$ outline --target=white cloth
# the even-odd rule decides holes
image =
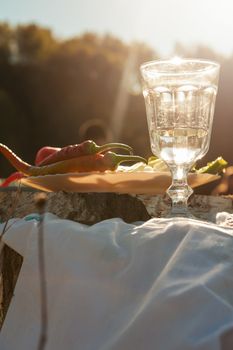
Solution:
[[[152,219],[144,223],[125,224],[120,218],[103,221],[90,227],[67,220],[62,220],[51,214],[46,214],[44,230],[49,316],[47,350],[187,350],[191,349],[226,350],[233,349],[233,231],[213,224],[184,219]],[[40,329],[40,305],[37,250],[37,220],[17,219],[4,236],[5,243],[23,255],[24,259],[12,301],[0,335],[0,350],[36,350]]]

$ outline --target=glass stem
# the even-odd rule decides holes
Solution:
[[[173,216],[192,217],[188,210],[188,199],[193,192],[192,188],[188,185],[187,181],[187,177],[189,169],[189,167],[182,165],[177,165],[173,167],[169,167],[172,175],[172,183],[170,187],[168,188],[167,192],[172,201],[172,206],[170,216]]]

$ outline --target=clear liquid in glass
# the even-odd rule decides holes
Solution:
[[[180,165],[188,165],[194,163],[197,159],[201,158],[203,153],[207,147],[208,139],[208,133],[206,130],[199,128],[190,128],[160,129],[151,131],[151,138],[153,141],[153,151],[162,159],[169,165],[175,164]]]

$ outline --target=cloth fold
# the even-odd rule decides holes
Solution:
[[[228,349],[226,344],[233,344],[233,230],[204,222],[187,219],[152,219],[146,222],[128,224],[117,218],[103,221],[92,226],[88,226],[61,219],[47,212],[44,223],[46,276],[48,296],[48,333],[47,350],[117,350],[121,349],[134,350],[179,350],[204,349],[215,350]],[[40,303],[38,269],[38,221],[21,219],[14,222],[4,235],[4,242],[23,255],[24,259],[11,304],[0,335],[0,350],[36,350],[40,329]]]

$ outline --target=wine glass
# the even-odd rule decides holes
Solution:
[[[189,197],[193,191],[187,182],[187,176],[190,169],[198,159],[202,158],[207,152],[209,148],[213,118],[220,66],[218,63],[207,60],[199,59],[187,59],[176,58],[169,60],[162,60],[147,62],[141,65],[140,69],[142,77],[143,93],[145,101],[149,133],[152,152],[166,163],[171,172],[172,178],[172,183],[167,192],[172,201],[172,206],[170,216],[176,216],[189,217],[193,216],[188,212],[187,202]]]

